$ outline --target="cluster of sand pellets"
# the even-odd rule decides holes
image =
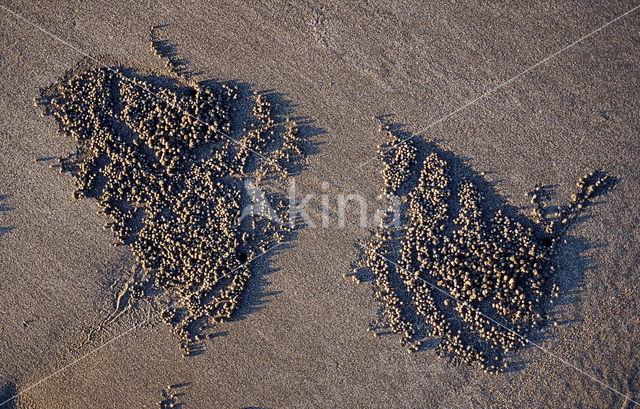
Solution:
[[[440,355],[450,357],[456,364],[465,363],[477,365],[489,372],[501,371],[507,367],[506,356],[524,345],[530,332],[549,321],[549,305],[559,293],[553,278],[555,268],[554,255],[559,240],[572,220],[588,205],[611,185],[612,180],[602,172],[591,172],[578,182],[578,193],[572,196],[570,203],[551,215],[543,205],[544,189],[538,185],[530,195],[533,211],[532,218],[509,216],[502,209],[487,210],[486,197],[476,183],[467,177],[456,181],[447,157],[438,147],[422,154],[412,140],[405,142],[388,125],[383,122],[380,129],[389,140],[379,148],[383,163],[384,194],[398,196],[402,201],[402,227],[396,227],[382,223],[360,247],[361,255],[352,274],[356,280],[368,275],[372,278],[375,296],[381,303],[380,319],[372,324],[370,330],[377,331],[384,329],[400,334],[404,346],[411,352],[421,349],[425,342],[437,342],[436,350]],[[391,217],[392,208],[386,216]]]
[[[158,401],[158,409],[169,409],[178,408],[183,406],[183,404],[178,402],[178,398],[184,394],[179,392],[177,390],[187,384],[176,384],[174,385],[169,385],[164,389],[162,391],[162,400]]]
[[[229,320],[237,309],[252,273],[254,258],[291,235],[290,226],[242,212],[252,200],[245,187],[246,180],[266,192],[263,205],[277,210],[285,220],[287,208],[284,197],[272,186],[289,176],[294,163],[304,162],[303,144],[296,124],[275,114],[268,97],[260,94],[239,95],[236,87],[221,84],[216,87],[185,81],[163,86],[158,76],[142,75],[141,71],[114,64],[108,67],[85,62],[42,92],[40,103],[59,125],[60,132],[76,141],[77,152],[59,160],[62,170],[74,174],[77,188],[75,198],[96,198],[109,221],[105,227],[111,230],[120,244],[128,245],[145,274],[145,279],[133,286],[133,297],[143,297],[147,287],[164,290],[172,299],[171,305],[162,315],[179,337],[186,355],[191,352],[193,343],[213,334],[204,331],[215,323]],[[250,112],[241,112],[244,105]]]

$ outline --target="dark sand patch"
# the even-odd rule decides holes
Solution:
[[[12,399],[17,393],[16,387],[15,383],[11,382],[5,382],[0,388],[0,403],[8,402],[0,406],[4,409],[11,409],[16,408],[15,403]]]

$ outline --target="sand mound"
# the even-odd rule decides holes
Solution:
[[[229,320],[237,309],[252,271],[252,260],[276,244],[286,240],[291,231],[289,226],[244,212],[256,197],[250,190],[262,192],[263,204],[279,212],[286,212],[286,201],[267,187],[268,181],[285,179],[305,161],[304,145],[294,122],[283,120],[274,113],[267,95],[252,93],[239,95],[237,88],[224,84],[191,83],[187,77],[163,77],[143,74],[140,70],[114,64],[108,67],[85,62],[42,92],[41,105],[59,123],[61,134],[74,139],[78,151],[60,160],[61,170],[73,173],[77,187],[75,197],[96,199],[110,220],[105,227],[111,230],[119,243],[128,245],[146,275],[131,287],[132,297],[143,297],[150,287],[168,292],[173,301],[162,317],[182,339],[182,345],[188,355],[192,341],[204,338],[202,331],[208,323]],[[161,43],[154,37],[152,44],[155,50]],[[241,131],[237,129],[247,122],[249,126]],[[168,65],[175,71],[176,62]]]
[[[355,278],[372,277],[376,297],[382,304],[380,321],[373,324],[371,329],[376,331],[385,328],[402,335],[402,342],[410,352],[417,350],[431,339],[439,339],[436,348],[439,354],[450,357],[457,363],[476,364],[488,371],[499,371],[506,367],[504,355],[525,345],[527,336],[548,321],[548,307],[559,290],[553,280],[555,268],[554,257],[557,243],[576,216],[612,185],[613,179],[600,172],[592,172],[577,182],[578,193],[573,196],[569,204],[550,215],[543,203],[544,189],[538,185],[530,194],[533,210],[530,218],[510,214],[500,207],[489,209],[486,195],[477,182],[453,170],[451,155],[432,144],[428,152],[422,152],[413,140],[405,141],[384,122],[379,129],[388,137],[388,143],[379,146],[383,164],[383,194],[401,198],[402,225],[398,227],[389,222],[395,209],[389,209],[385,221],[361,247],[361,256],[354,271]]]

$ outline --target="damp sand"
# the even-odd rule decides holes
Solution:
[[[379,160],[355,170],[383,141],[370,117],[388,113],[414,133],[625,11],[627,5],[569,7],[559,3],[512,8],[408,2],[397,7],[285,4],[265,6],[188,4],[161,2],[147,8],[125,4],[89,5],[74,3],[38,5],[13,1],[7,4],[93,55],[110,54],[163,68],[148,48],[148,29],[152,24],[169,23],[166,34],[206,79],[237,79],[280,92],[297,104],[296,113],[313,119],[325,133],[307,172],[296,179],[301,193],[321,191],[319,179],[340,183],[351,192],[362,192],[374,208],[379,190]],[[248,294],[258,301],[237,320],[223,325],[202,354],[183,360],[178,341],[163,325],[141,326],[23,394],[16,407],[155,407],[167,385],[185,382],[180,400],[190,407],[509,407],[626,407],[623,399],[533,347],[518,353],[524,369],[497,375],[450,364],[430,350],[408,355],[394,335],[374,338],[365,331],[378,309],[369,289],[342,278],[358,255],[353,243],[368,236],[366,229],[332,227],[300,230],[293,247],[272,257],[272,272],[259,278]],[[638,231],[640,188],[638,184],[638,88],[633,67],[638,66],[637,16],[632,14],[425,132],[486,176],[504,197],[522,207],[529,203],[523,193],[537,183],[556,186],[558,203],[564,203],[575,189],[575,181],[592,169],[605,169],[621,179],[615,190],[587,213],[588,219],[576,224],[560,252],[565,302],[556,312],[559,325],[541,345],[631,397],[638,391]],[[4,395],[30,386],[82,355],[75,347],[86,338],[85,331],[112,311],[113,283],[128,272],[132,261],[125,248],[112,248],[113,233],[101,230],[104,221],[95,202],[73,200],[73,177],[52,171],[46,158],[72,152],[73,142],[56,137],[57,127],[34,108],[31,100],[83,57],[2,11],[0,33],[2,64],[0,177],[6,210],[0,216],[2,251],[1,377]],[[127,316],[100,341],[108,340],[145,316]]]

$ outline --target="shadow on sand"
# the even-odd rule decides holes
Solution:
[[[543,308],[547,311],[549,319],[541,325],[532,329],[527,335],[527,339],[536,343],[553,336],[551,323],[555,322],[558,326],[569,325],[577,321],[564,315],[563,306],[580,301],[580,288],[589,271],[599,268],[594,263],[591,253],[603,247],[603,244],[570,235],[572,229],[576,224],[588,222],[587,206],[577,211],[568,211],[568,205],[559,205],[555,192],[556,185],[542,187],[541,192],[545,212],[544,216],[551,220],[554,214],[562,213],[567,220],[565,228],[556,235],[557,244],[552,258],[558,268],[549,280],[549,284],[555,283],[559,290],[558,298],[553,301],[549,298],[543,301]],[[533,230],[535,236],[544,244],[553,237],[538,223],[525,213],[531,210],[531,206],[519,208],[508,203],[496,190],[496,186],[500,181],[490,182],[485,179],[487,172],[481,173],[474,171],[468,158],[462,157],[441,147],[442,141],[430,141],[404,130],[404,124],[388,123],[389,115],[378,117],[401,140],[410,140],[417,149],[415,164],[422,164],[427,155],[435,153],[446,162],[451,180],[452,186],[458,186],[463,181],[471,181],[483,197],[481,208],[485,222],[489,222],[498,210],[512,219]],[[617,179],[603,172],[596,172],[594,177],[601,179],[605,182],[595,193],[596,200],[590,203],[596,207],[601,203],[601,198],[605,195],[618,183]],[[523,370],[529,361],[519,360],[517,350],[502,357],[507,366],[504,372]],[[409,178],[398,193],[399,196],[407,195],[416,184],[422,166],[415,165],[411,171]],[[405,289],[399,277],[390,275],[391,283],[398,293],[400,298],[405,305],[412,305],[411,297]],[[455,200],[448,199],[448,218],[453,221],[458,212],[458,206]],[[420,346],[420,350],[434,349],[439,343],[439,339],[428,339]],[[372,281],[374,277],[364,269],[358,275],[358,279],[364,281]],[[397,257],[400,249],[399,235],[390,245]],[[509,326],[498,314],[482,311],[490,318]],[[432,294],[437,303],[442,303],[445,296],[433,290]],[[468,341],[481,350],[488,350],[486,344]],[[421,327],[420,322],[413,315],[407,319],[417,327]],[[389,335],[391,331],[384,330],[377,335]],[[382,310],[378,314],[379,323],[383,320]],[[465,325],[453,323],[461,330]],[[533,347],[530,342],[521,349]],[[406,223],[404,211],[401,223]]]
[[[317,137],[325,132],[314,126],[311,119],[294,115],[295,105],[283,94],[272,90],[256,91],[253,84],[236,80],[224,81],[213,79],[193,81],[200,74],[189,70],[189,61],[179,57],[176,45],[159,37],[159,30],[168,26],[160,25],[151,28],[151,46],[158,57],[164,60],[169,71],[166,75],[114,59],[107,56],[99,58],[112,70],[119,72],[125,77],[138,79],[160,89],[169,90],[182,98],[190,98],[195,95],[194,87],[211,91],[214,95],[222,95],[227,89],[233,89],[236,97],[225,101],[230,127],[224,136],[228,141],[205,143],[195,154],[198,160],[213,157],[218,144],[228,142],[232,153],[241,150],[248,130],[256,129],[255,99],[259,94],[270,104],[272,124],[269,128],[271,135],[268,143],[260,153],[250,151],[244,170],[248,176],[258,168],[262,160],[283,145],[290,125],[295,124],[297,140],[301,153],[286,156],[287,160],[281,164],[288,177],[295,177],[307,168],[307,158],[317,152],[321,143]],[[297,225],[292,229],[285,231],[280,245],[251,260],[246,260],[251,251],[255,254],[257,249],[238,248],[240,261],[250,263],[251,276],[246,285],[239,307],[234,313],[231,321],[243,320],[249,315],[258,311],[278,293],[268,291],[268,276],[276,271],[269,262],[273,255],[293,246],[298,230],[305,226]],[[114,119],[110,122],[123,143],[131,143],[138,136],[117,117],[124,107],[116,91],[112,91]],[[270,203],[278,203],[284,208],[288,208],[285,185],[274,175],[269,175],[263,182]],[[241,219],[241,232],[250,234],[254,243],[267,242],[271,239],[261,219],[257,217]],[[82,155],[79,151],[58,159],[59,165],[63,171],[77,173],[82,165]],[[86,197],[99,198],[106,180],[98,175],[92,183],[92,189]],[[128,225],[132,231],[131,238],[140,231],[143,213],[139,211]],[[76,74],[93,65],[85,59],[62,80]],[[144,283],[138,287],[146,295],[157,296],[159,292],[152,289],[154,284]],[[196,339],[189,355],[196,355],[203,352],[204,341]],[[253,199],[246,190],[246,184],[240,206],[244,209]],[[200,322],[193,325],[196,332],[206,329],[216,330],[208,323]],[[45,113],[49,114],[50,99],[44,91],[40,103],[45,107]],[[226,335],[226,331],[206,334],[210,338]],[[227,179],[239,184],[238,177],[230,175]],[[53,158],[39,158],[38,161],[47,161]],[[150,102],[158,97],[150,95]]]

